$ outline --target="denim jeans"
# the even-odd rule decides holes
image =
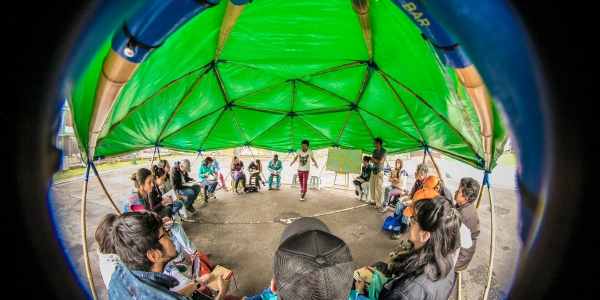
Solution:
[[[174,215],[178,213],[179,212],[185,216],[183,217],[187,217],[187,212],[185,209],[181,210],[181,208],[185,205],[183,201],[178,199],[173,201],[173,208],[172,210]]]
[[[158,300],[167,299],[176,299],[189,300],[190,298],[169,290],[169,287],[177,285],[178,281],[173,277],[161,273],[140,271],[136,270],[130,270],[125,267],[123,263],[119,263],[115,269],[109,285],[108,294],[108,298],[116,300],[135,299],[154,299]]]
[[[400,188],[397,188],[391,185],[390,185],[385,188],[384,197],[383,202],[384,200],[384,206],[387,206],[389,202],[390,198],[390,193],[395,190],[400,190]]]
[[[272,188],[273,181],[273,177],[276,177],[276,187],[279,188],[280,188],[280,182],[281,176],[279,175],[270,175],[269,178],[269,188]]]
[[[405,224],[409,224],[410,218],[403,215],[403,211],[407,208],[406,207],[403,203],[402,204],[399,200],[396,204],[394,211],[394,214],[397,215],[402,215],[402,223]]]
[[[180,195],[187,197],[187,199],[185,202],[185,206],[186,208],[192,206],[198,194],[191,188],[183,188],[185,189],[181,189],[178,191]]]
[[[245,189],[246,185],[246,179],[245,177],[243,178],[235,178],[234,181],[234,190],[237,190],[238,184],[240,180],[242,183],[242,185]]]
[[[182,248],[186,253],[190,254],[196,252],[197,248],[195,246],[189,238],[181,225],[181,222],[175,221],[170,228],[173,235],[172,240],[174,244],[177,251],[178,255],[173,261],[180,261],[183,259],[183,255]]]

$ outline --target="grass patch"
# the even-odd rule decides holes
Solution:
[[[85,167],[79,167],[81,168],[72,169],[68,171],[60,171],[53,174],[53,180],[58,180],[70,178],[75,177],[82,177],[82,179],[86,169]],[[132,166],[135,165],[130,161],[123,161],[121,162],[109,163],[105,163],[95,166],[99,173],[109,170]],[[143,166],[144,162],[146,164],[146,168],[150,163],[147,161],[140,161],[137,165]],[[93,174],[92,170],[89,172]]]
[[[509,166],[517,166],[517,159],[515,154],[511,153],[507,154],[503,154],[498,158],[497,163],[498,165]]]
[[[138,159],[136,164],[133,164],[130,160],[117,162],[113,163],[105,162],[99,165],[96,164],[97,171],[101,174],[105,171],[123,168],[133,166],[139,166],[139,168],[149,168],[150,164],[150,160],[146,159]],[[79,167],[81,168],[72,169],[68,171],[59,171],[53,174],[53,180],[59,180],[66,179],[74,177],[81,177],[82,179],[85,172],[86,167]],[[187,158],[191,161],[193,161],[195,157],[185,156],[164,156],[163,159],[167,159],[170,163],[171,162],[182,159]],[[153,163],[156,164],[158,161],[157,157]],[[89,173],[93,174],[92,169]]]

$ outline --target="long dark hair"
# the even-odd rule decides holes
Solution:
[[[154,263],[149,260],[146,254],[151,250],[159,250],[164,252],[164,248],[160,243],[158,239],[158,235],[163,224],[162,220],[156,213],[148,211],[141,211],[137,212],[129,212],[119,215],[114,222],[112,235],[112,239],[116,252],[126,267],[131,270],[150,271]]]
[[[459,229],[461,224],[459,212],[442,196],[437,196],[431,200],[424,199],[414,203],[415,207],[416,213],[413,217],[418,223],[421,229],[430,233],[430,238],[418,249],[413,249],[404,262],[402,268],[404,273],[408,273],[418,276],[426,273],[427,278],[432,281],[436,281],[445,278],[451,272],[454,262],[454,253],[460,248],[460,234]]]
[[[140,168],[136,173],[133,173],[130,179],[134,182],[134,187],[138,188],[143,185],[147,178],[147,177],[152,175],[152,172],[148,169],[144,168]]]

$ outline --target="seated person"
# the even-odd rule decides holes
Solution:
[[[146,208],[151,211],[157,213],[161,218],[166,217],[172,219],[175,208],[174,207],[173,198],[170,196],[163,197],[163,194],[158,187],[163,184],[166,174],[163,169],[159,168],[156,164],[152,168],[152,174],[154,181],[152,189],[148,194],[148,200]],[[179,210],[182,207],[178,207]]]
[[[145,168],[141,168],[135,173],[133,173],[130,179],[134,182],[134,188],[131,192],[125,199],[122,209],[123,213],[140,210],[141,209],[146,209],[149,197],[149,193],[152,192],[154,186],[154,182],[152,174],[150,170]]]
[[[230,166],[232,177],[234,180],[234,187],[233,187],[235,195],[239,195],[238,188],[238,183],[241,182],[243,187],[242,192],[243,193],[245,193],[246,181],[246,177],[244,171],[244,165],[242,161],[236,156],[235,155],[232,159],[231,165]]]
[[[449,188],[443,186],[437,177],[433,175],[431,175],[426,178],[423,186],[426,188],[430,188],[435,190],[442,196],[446,199],[451,202],[452,205],[455,205],[456,203],[453,198],[452,193]]]
[[[367,187],[369,187],[369,180],[371,175],[372,167],[369,163],[372,157],[369,156],[363,156],[361,168],[361,172],[358,178],[352,181],[355,186],[355,192],[356,196],[358,196],[360,201],[365,200],[366,198],[366,193],[364,192]]]
[[[199,177],[201,182],[204,186],[204,195],[205,203],[208,203],[208,199],[211,198],[216,199],[216,196],[214,194],[215,189],[218,183],[217,179],[213,171],[212,166],[214,160],[210,157],[206,157],[201,164],[199,170]]]
[[[155,194],[153,193],[154,187],[153,182],[153,176],[149,169],[144,168],[140,168],[137,172],[133,174],[131,179],[134,181],[136,188],[126,199],[123,206],[123,212],[140,211],[152,211],[150,204],[150,196],[162,199],[160,200],[154,200],[159,203],[163,198],[158,195],[159,191]],[[189,265],[198,254],[197,249],[187,235],[180,223],[172,220],[172,212],[169,216],[168,211],[166,216],[158,216],[165,222],[169,222],[171,231],[173,232],[174,241],[178,254],[175,260],[175,263],[181,263]],[[190,255],[190,260],[186,260],[183,256],[182,247]],[[162,210],[163,212],[167,210]]]
[[[155,185],[157,185],[162,194],[166,194],[172,190],[175,196],[175,199],[172,199],[173,205],[173,214],[175,215],[179,214],[181,221],[188,221],[193,222],[193,219],[187,220],[187,209],[180,209],[186,206],[185,205],[187,199],[185,196],[181,195],[174,189],[170,179],[170,172],[171,168],[167,160],[160,160],[157,165],[159,168],[164,169],[165,177],[158,180],[155,177]],[[157,182],[162,182],[162,184],[157,184]]]
[[[256,159],[255,161],[251,162],[248,168],[248,170],[250,173],[250,178],[254,178],[256,183],[257,189],[260,189],[261,176],[262,170],[262,165],[260,159]]]
[[[413,245],[412,249],[405,255],[401,263],[397,264],[391,272],[395,276],[383,285],[378,298],[380,300],[409,299],[448,299],[454,285],[454,257],[460,246],[459,232],[460,224],[460,216],[457,210],[440,195],[429,201],[418,201],[414,203],[410,220],[409,240]]]
[[[351,290],[353,280],[354,262],[349,248],[344,241],[332,234],[327,226],[319,219],[312,217],[303,217],[293,221],[284,231],[281,237],[279,246],[274,256],[274,276],[269,287],[262,294],[243,299],[251,300],[268,299],[300,299],[313,300],[336,299],[356,299],[357,290]]]
[[[111,238],[113,224],[118,215],[114,214],[106,214],[100,221],[95,233],[95,239],[98,245],[97,253],[99,258],[98,262],[100,269],[102,278],[106,288],[109,289],[109,284],[114,270],[121,261],[114,248]],[[179,282],[179,284],[169,289],[172,291],[179,291],[191,282],[191,280],[181,273],[188,269],[184,266],[175,266],[170,263],[166,268],[164,273],[177,278]],[[199,280],[205,281],[209,276],[206,276]]]
[[[276,153],[273,157],[273,159],[268,162],[268,169],[270,173],[269,180],[269,189],[272,189],[273,179],[274,176],[276,179],[276,189],[279,190],[280,188],[281,177],[282,165],[281,161],[278,159],[278,155]]]
[[[427,179],[429,169],[426,164],[419,164],[416,169],[415,176],[415,182],[410,193],[407,195],[412,197],[417,191],[423,188],[426,177]],[[403,217],[401,228],[400,232],[395,234],[391,234],[391,239],[399,239],[407,233],[409,219]],[[394,216],[402,215],[402,213],[407,206],[401,203],[397,203],[394,209]]]
[[[113,223],[112,239],[114,248],[121,261],[115,269],[109,284],[108,295],[109,299],[144,299],[148,298],[157,299],[189,299],[202,285],[206,285],[210,280],[218,280],[219,293],[214,299],[225,299],[226,294],[229,287],[229,281],[221,277],[215,278],[210,274],[196,279],[177,292],[168,289],[179,284],[178,280],[171,276],[163,274],[168,263],[177,255],[174,244],[170,238],[171,232],[169,228],[164,226],[163,222],[155,213],[147,211],[125,213],[116,217]]]
[[[400,196],[404,196],[407,192],[403,189],[404,183],[404,176],[402,171],[403,165],[403,161],[400,159],[396,159],[395,163],[395,167],[391,169],[389,180],[390,184],[389,186],[386,186],[384,193],[384,207],[388,206],[391,197],[389,193],[396,192]]]
[[[194,179],[188,176],[188,172],[191,172],[189,160],[185,159],[181,162],[175,162],[175,166],[172,167],[170,171],[170,177],[171,183],[174,189],[180,194],[186,197],[187,199],[185,203],[187,211],[191,213],[195,212],[193,205],[194,202],[197,198],[200,192],[201,188],[200,184],[194,184],[190,186],[183,185],[189,182],[194,182]]]
[[[221,187],[224,191],[228,191],[228,189],[225,183],[224,177],[222,172],[221,171],[221,170],[219,162],[216,157],[216,152],[212,152],[211,155],[211,156],[213,160],[212,169],[214,174],[217,179],[220,179],[221,185]]]

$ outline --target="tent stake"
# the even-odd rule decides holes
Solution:
[[[92,274],[90,267],[86,235],[86,221],[85,217],[86,209],[86,201],[90,166],[93,163],[90,161],[88,161],[86,168],[84,180],[82,199],[81,220],[82,243],[83,247],[83,251],[85,262],[87,276],[91,291],[94,299],[98,299],[96,292]]]
[[[121,213],[110,196],[105,187],[102,181],[94,164],[92,162],[91,167],[102,188],[105,194],[109,200],[111,204],[117,213],[117,214],[121,214]]]

